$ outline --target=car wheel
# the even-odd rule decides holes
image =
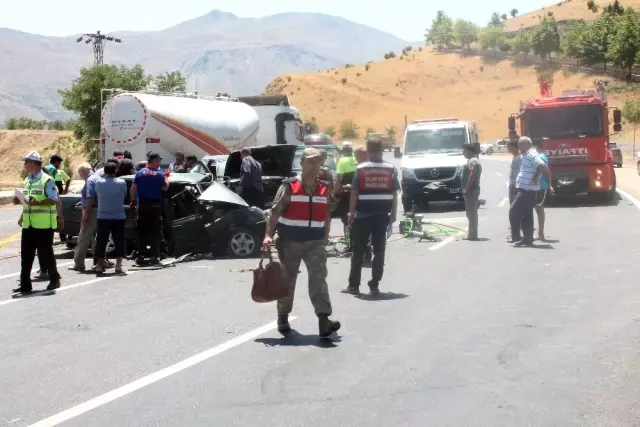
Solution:
[[[74,249],[76,245],[76,244],[77,243],[68,241],[65,243],[67,248],[70,249]]]
[[[486,154],[488,155],[492,155],[493,154],[493,150],[494,149],[490,148],[486,150]]]
[[[413,207],[413,202],[410,198],[406,197],[402,197],[402,203],[404,211],[405,212],[411,212]]]
[[[227,252],[230,257],[239,258],[245,258],[257,256],[260,250],[260,241],[253,231],[245,227],[235,227],[230,230],[227,246]]]

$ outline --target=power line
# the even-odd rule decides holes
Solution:
[[[92,44],[94,53],[94,66],[101,65],[103,64],[104,51],[104,47],[107,42],[122,43],[122,40],[118,38],[102,34],[98,31],[95,33],[86,33],[80,36],[76,41],[78,43],[84,42],[86,44]]]

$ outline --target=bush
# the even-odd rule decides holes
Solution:
[[[344,76],[341,80],[342,84],[346,84],[347,82],[347,78],[345,77]]]
[[[359,137],[358,126],[351,120],[346,120],[340,123],[340,130],[339,132],[342,139],[356,139]]]
[[[370,69],[370,64],[366,64],[365,67],[365,71],[369,71]]]
[[[332,139],[336,134],[336,132],[335,127],[331,126],[330,126],[326,128],[325,128],[323,133],[331,137]]]

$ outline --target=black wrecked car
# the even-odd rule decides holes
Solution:
[[[184,248],[193,248],[192,242],[184,242],[183,239],[199,241],[197,248],[203,252],[213,252],[218,255],[225,254],[234,257],[246,257],[256,255],[259,251],[259,243],[264,235],[266,225],[264,212],[256,208],[249,208],[244,201],[222,184],[213,182],[213,176],[194,173],[170,174],[169,179],[169,188],[165,195],[163,207],[163,244],[161,250],[164,256],[178,256],[184,254]],[[64,212],[65,228],[68,237],[66,242],[68,247],[74,247],[80,229],[81,209],[75,207],[80,201],[80,194],[68,194],[61,197]],[[130,207],[128,192],[124,202],[127,215],[125,226],[125,236],[127,244],[127,253],[131,253],[136,246],[137,234],[136,230],[135,209]],[[185,219],[191,219],[199,216],[209,224],[206,231],[212,231],[208,239],[202,239],[202,234],[191,235],[185,234]],[[129,190],[135,176],[123,176]],[[115,247],[110,238],[107,249],[107,254],[114,253]],[[211,190],[205,200],[198,200],[207,190]],[[248,235],[252,237],[256,242],[250,243]]]

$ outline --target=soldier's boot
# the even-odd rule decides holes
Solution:
[[[277,328],[280,333],[287,333],[291,331],[291,327],[289,323],[288,316],[289,315],[279,315],[277,321]]]
[[[360,292],[358,287],[354,287],[349,285],[350,286],[348,286],[340,291],[341,293],[355,295],[360,295]]]
[[[372,296],[376,296],[380,294],[379,287],[379,282],[377,282],[372,280],[368,282],[368,285],[370,289],[370,295]]]
[[[320,337],[327,337],[333,333],[338,331],[340,329],[341,325],[339,321],[333,321],[329,319],[328,315],[318,315],[319,321],[319,333]]]

